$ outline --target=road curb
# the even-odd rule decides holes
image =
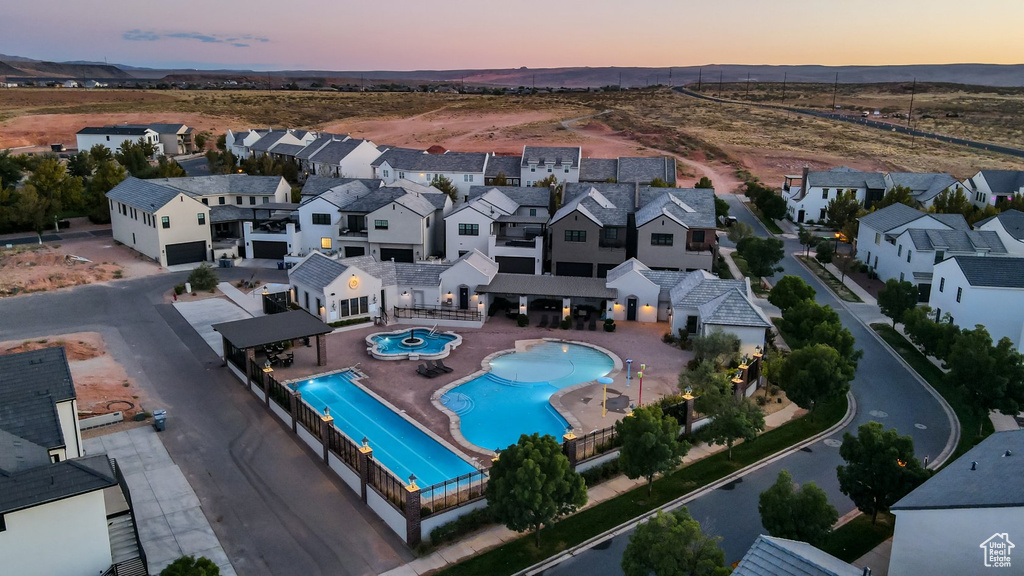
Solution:
[[[822,432],[747,466],[697,490],[683,495],[676,499],[642,515],[602,533],[558,554],[514,574],[514,576],[535,576],[567,560],[633,528],[661,511],[670,511],[779,460],[834,433],[850,424],[856,414],[857,406],[855,397],[848,391],[847,396],[848,406],[847,411],[842,420]]]

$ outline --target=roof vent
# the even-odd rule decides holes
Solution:
[[[1003,453],[1003,457],[1008,457],[1012,455],[1012,454],[1011,450],[1006,450],[1004,454]]]
[[[976,461],[972,461],[970,470],[974,471],[977,470],[977,463]]]

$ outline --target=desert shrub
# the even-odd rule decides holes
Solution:
[[[517,318],[517,325],[520,327],[525,327],[529,325],[529,317],[525,314],[519,314]]]
[[[860,273],[867,273],[869,272],[869,268],[868,264],[864,263],[862,263],[859,268]]]
[[[607,332],[614,332],[616,328],[615,321],[610,318],[605,320],[603,328]]]
[[[190,283],[194,290],[214,290],[219,281],[216,271],[207,262],[203,262],[202,264],[191,272],[188,278],[188,282]]]
[[[767,403],[767,399],[763,396],[758,395],[760,396],[757,396],[756,402],[758,406],[765,406]]]
[[[184,293],[185,289],[185,288],[184,284],[178,284],[173,287],[175,295],[180,295]]]
[[[674,345],[677,343],[677,337],[673,336],[671,332],[666,332],[662,338],[663,342],[667,344]]]
[[[560,324],[560,328],[564,330],[568,330],[570,329],[572,325],[572,321],[570,316],[565,316],[561,322]]]

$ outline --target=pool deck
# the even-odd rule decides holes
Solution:
[[[274,375],[280,381],[303,378],[333,370],[356,366],[367,375],[362,384],[452,444],[462,446],[451,433],[449,417],[434,406],[430,399],[436,390],[481,370],[481,363],[487,356],[502,350],[514,349],[518,340],[550,338],[589,343],[609,350],[623,360],[633,358],[632,378],[627,389],[625,369],[613,374],[614,382],[608,389],[608,414],[602,418],[602,387],[597,384],[575,388],[563,394],[558,402],[584,433],[610,426],[623,417],[628,406],[638,402],[640,389],[636,373],[641,363],[647,364],[643,386],[643,401],[648,403],[665,395],[678,393],[677,377],[693,354],[661,342],[661,337],[668,329],[667,324],[620,322],[615,332],[567,330],[517,326],[515,321],[495,315],[481,328],[448,329],[461,335],[464,342],[443,361],[453,372],[429,379],[416,374],[417,361],[380,361],[367,355],[365,341],[366,335],[414,326],[393,324],[385,328],[371,326],[332,334],[327,337],[327,367],[316,367],[316,348],[299,346],[294,348],[295,362],[290,368],[276,368]],[[490,455],[466,447],[466,451],[486,462]]]

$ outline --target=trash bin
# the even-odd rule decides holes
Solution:
[[[154,428],[158,431],[164,431],[166,424],[166,410],[161,409],[153,411],[154,421]]]

